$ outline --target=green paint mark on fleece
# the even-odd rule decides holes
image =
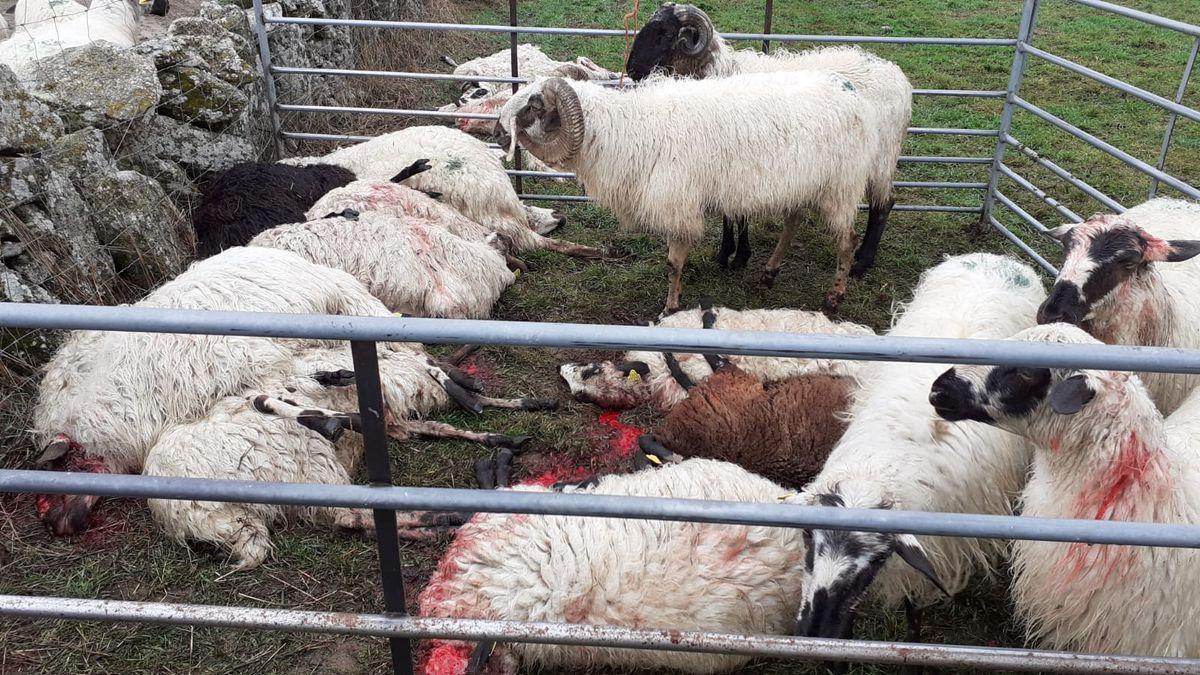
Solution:
[[[450,157],[446,162],[446,168],[450,171],[459,171],[464,167],[465,163],[463,159],[459,157]]]

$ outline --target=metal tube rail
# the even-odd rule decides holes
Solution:
[[[1200,51],[1200,37],[1197,37],[1194,41],[1182,75],[1181,80],[1174,99],[1175,103],[1181,103],[1186,93],[1190,78]],[[1166,129],[1158,159],[1155,165],[1157,169],[1164,170],[1178,116],[1172,112],[1168,117]],[[1154,198],[1157,194],[1159,182],[1156,178],[1152,178],[1149,194],[1149,198]]]
[[[1051,161],[1043,157],[1034,150],[1010,135],[1005,135],[1005,142],[1009,145],[1040,166],[1046,169],[1102,204],[1107,208],[1118,214],[1123,213],[1127,209],[1111,197],[1078,178],[1070,172]]]
[[[1057,277],[1058,273],[1058,269],[1049,262],[1019,237],[1013,233],[994,216],[990,214],[986,216],[990,225],[994,228],[1013,244],[1034,261],[1044,270],[1053,277]]]
[[[1193,121],[1200,122],[1200,111],[1170,100],[1148,91],[1132,85],[1067,59],[1028,44],[1021,44],[1020,49],[1047,62],[1088,78],[1144,101],[1165,109],[1174,114],[1185,117]]]
[[[1200,26],[1195,25],[1151,14],[1123,6],[1099,0],[1072,0],[1072,2],[1129,18],[1152,25],[1170,29],[1196,37],[1200,37]]]
[[[913,156],[901,155],[898,160],[899,163],[904,164],[938,163],[953,164],[969,164],[986,165],[992,162],[992,158],[949,156]]]
[[[913,135],[956,135],[967,136],[994,137],[998,135],[998,131],[993,129],[946,128],[908,127],[907,133]]]
[[[418,30],[498,33],[508,34],[514,32],[521,34],[559,35],[594,37],[624,37],[626,33],[621,29],[599,29],[468,24],[450,23],[296,17],[282,17],[268,17],[267,23],[306,25]],[[900,44],[924,45],[1012,47],[1016,45],[1015,39],[922,37],[822,35],[746,33],[720,33],[720,37],[730,40],[766,40],[786,42]]]
[[[947,189],[986,189],[987,184],[980,182],[954,182],[932,181],[893,181],[892,186],[898,188]],[[506,170],[507,175],[551,179],[576,179],[576,174],[569,172],[523,170]]]
[[[956,97],[981,98],[1004,98],[1008,92],[1001,90],[963,90],[941,89],[914,89],[912,93],[915,96],[933,96]]]
[[[983,222],[989,222],[993,212],[996,191],[998,186],[1000,175],[999,167],[1003,162],[1006,149],[1006,138],[1010,131],[1017,95],[1026,70],[1027,54],[1019,47],[1023,43],[1028,43],[1032,38],[1035,30],[1039,0],[1024,0],[1017,37],[1018,40],[1011,69],[997,134],[997,140],[993,153],[989,175],[989,185],[984,197],[983,212]]]
[[[267,22],[263,4],[263,0],[253,0],[252,6],[255,23],[254,29],[265,88],[267,110],[270,117],[274,147],[277,159],[282,159],[284,154],[282,145],[281,122],[278,112],[275,82],[272,73],[271,56],[267,31]]]
[[[332,106],[289,104],[279,104],[278,110],[287,112],[326,113],[361,114],[421,117],[427,117],[447,119],[465,119],[498,120],[499,116],[494,114],[470,113],[428,110],[356,107],[344,106]]]
[[[736,502],[553,492],[499,491],[472,489],[393,487],[200,479],[195,478],[0,469],[0,492],[47,494],[83,494],[111,497],[163,498],[222,502],[301,505],[427,511],[475,512],[655,520],[778,527],[866,531],[996,539],[1187,548],[1200,548],[1200,525],[1034,517],[810,506],[781,503]]]
[[[355,135],[347,134],[328,134],[301,132],[281,131],[281,137],[290,139],[314,141],[345,142],[364,142],[375,138],[372,136]]]
[[[999,168],[1001,173],[1017,184],[1025,189],[1047,205],[1052,207],[1061,215],[1073,223],[1082,223],[1085,219],[1060,203],[1030,181],[1002,162]]]
[[[434,73],[395,71],[356,70],[352,69],[312,68],[277,66],[272,66],[271,73],[324,76],[371,77],[441,81],[505,83],[512,83],[523,84],[528,82],[528,78],[520,78],[497,76],[487,76],[455,75],[447,73]]]
[[[143,623],[387,637],[449,639],[476,642],[489,641],[612,647],[814,660],[850,660],[882,664],[1001,669],[1011,671],[1054,671],[1088,673],[1173,673],[1194,672],[1200,661],[1174,658],[1081,654],[1042,650],[761,635],[742,635],[707,632],[629,628],[612,626],[420,617],[396,617],[374,614],[173,603],[0,595],[0,615],[19,618]]]
[[[1000,203],[1012,211],[1039,234],[1045,234],[1047,228],[1038,220],[1000,191],[997,190],[995,196]]]
[[[1013,96],[1015,105],[1048,123],[1137,170],[1147,175],[1158,178],[1161,182],[1195,199],[1200,199],[1200,190],[1142,161],[1089,133],[1018,96]]]
[[[247,336],[336,340],[384,341],[591,349],[659,351],[935,363],[955,363],[1200,374],[1200,350],[1091,344],[1069,345],[1012,341],[881,336],[842,336],[754,331],[722,331],[642,326],[484,320],[342,316],[73,305],[0,303],[0,327]]]

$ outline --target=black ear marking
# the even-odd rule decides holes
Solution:
[[[545,104],[544,99],[541,94],[533,94],[529,98],[525,106],[516,114],[516,122],[519,127],[524,128],[531,126],[545,115]]]
[[[51,463],[60,459],[67,454],[70,444],[64,440],[54,440],[45,446],[42,453],[35,462],[39,466]]]
[[[1063,415],[1071,415],[1077,413],[1094,397],[1096,392],[1090,387],[1085,376],[1081,374],[1072,376],[1052,387],[1049,398],[1051,406],[1055,413]]]
[[[1200,254],[1200,240],[1170,240],[1171,251],[1166,258],[1165,262],[1180,262],[1188,260]]]
[[[631,371],[636,371],[640,377],[647,377],[650,372],[650,368],[645,362],[639,361],[631,361],[629,362],[621,362],[616,365],[616,369],[624,375],[628,376]]]
[[[929,560],[914,537],[910,535],[899,535],[894,541],[894,551],[902,560],[929,580],[947,597],[951,596],[935,573]]]

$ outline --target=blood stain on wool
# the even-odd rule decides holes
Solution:
[[[462,675],[466,672],[473,647],[469,644],[444,642],[435,642],[422,667],[419,671],[421,675]]]

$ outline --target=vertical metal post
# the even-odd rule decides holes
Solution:
[[[369,341],[351,341],[351,348],[361,419],[368,479],[372,486],[392,486],[384,417],[384,407],[379,376],[376,343]],[[406,615],[404,586],[394,510],[378,509],[373,511],[385,606],[387,614]],[[389,638],[393,672],[399,675],[413,675],[413,664],[410,640],[404,638]]]
[[[518,56],[518,34],[515,30],[510,33],[511,77],[515,78],[519,77]],[[517,27],[517,0],[509,0],[508,4],[509,10],[509,24],[513,27]],[[523,153],[519,151],[514,155],[515,169],[519,171],[523,169]],[[523,178],[520,174],[515,177],[517,194],[523,193]],[[514,95],[520,86],[515,81],[512,85]],[[514,135],[516,130],[510,130]]]
[[[283,158],[283,150],[280,119],[278,113],[275,83],[272,71],[272,67],[263,0],[253,0],[253,8],[260,61],[263,73],[268,109],[272,127],[273,143],[277,159]]]
[[[1178,90],[1174,99],[1175,103],[1181,103],[1186,92],[1193,69],[1200,51],[1200,36],[1194,42],[1184,70]],[[1160,170],[1164,169],[1166,160],[1172,140],[1178,115],[1172,111],[1168,117],[1167,127],[1158,160],[1155,166]],[[1149,194],[1149,198],[1154,198],[1157,194],[1159,183],[1157,178],[1152,178]]]
[[[991,167],[980,226],[982,228],[990,227],[990,220],[995,202],[995,197],[1001,173],[998,166],[1003,162],[1006,146],[1005,138],[1010,132],[1014,108],[1014,99],[1018,94],[1026,66],[1027,54],[1024,48],[1032,39],[1035,28],[1039,0],[1024,0],[1015,50],[1015,54],[1000,122],[999,133]]]
[[[773,0],[766,0],[765,6],[764,23],[763,33],[767,35],[771,34],[772,30],[773,10]],[[762,47],[763,53],[769,53],[770,45],[770,40],[763,39]]]

